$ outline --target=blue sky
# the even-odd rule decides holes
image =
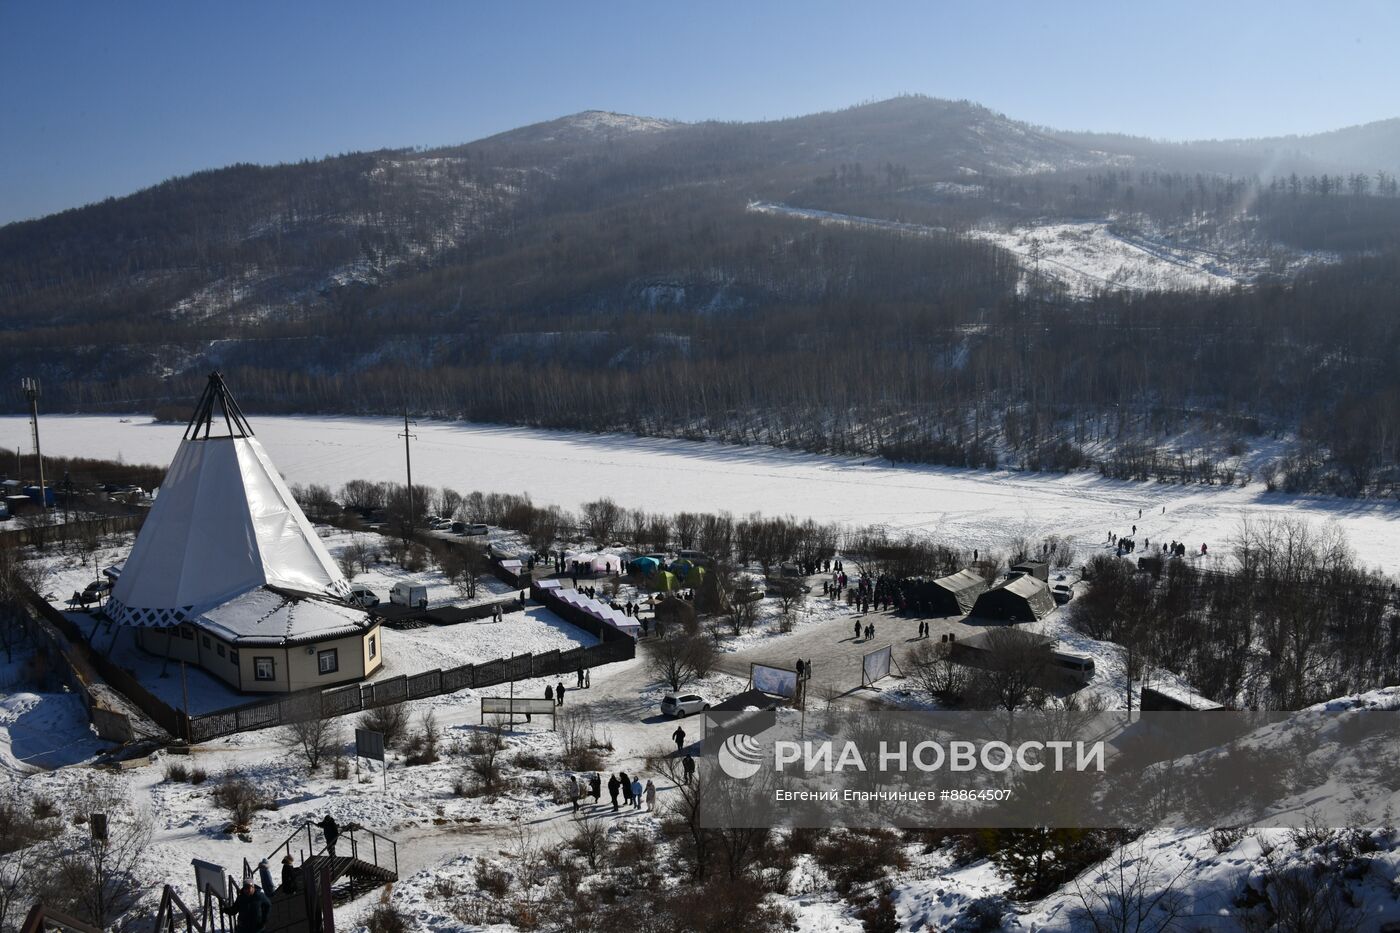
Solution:
[[[536,121],[593,108],[691,120],[780,118],[908,93],[972,99],[1016,118],[1062,128],[1112,130],[1174,139],[1306,133],[1400,115],[1400,2],[1131,2],[721,2],[333,2],[96,2],[0,0],[0,224],[126,193],[169,177],[238,161],[279,162],[361,149],[461,142]]]

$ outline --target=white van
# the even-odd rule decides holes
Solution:
[[[390,593],[390,604],[420,608],[426,608],[428,603],[426,587],[405,582],[394,583]]]
[[[369,608],[379,605],[380,601],[379,597],[368,587],[363,585],[352,585],[350,589],[350,601],[364,608]]]

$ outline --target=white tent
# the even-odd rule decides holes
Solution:
[[[212,375],[143,527],[115,585],[106,611],[116,622],[127,625],[166,626],[191,620],[212,608],[263,585],[341,600],[349,596],[348,584],[288,490],[216,373]]]

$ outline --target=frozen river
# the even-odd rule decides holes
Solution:
[[[1189,487],[1104,480],[1097,476],[972,471],[684,441],[547,431],[447,422],[425,422],[414,427],[413,460],[415,482],[467,491],[527,492],[537,504],[557,504],[571,509],[605,495],[626,506],[654,511],[728,511],[738,516],[752,512],[923,531],[966,547],[998,548],[1017,537],[1072,536],[1086,557],[1111,531],[1127,535],[1134,523],[1151,543],[1179,539],[1196,551],[1202,542],[1223,554],[1243,516],[1290,515],[1340,523],[1366,563],[1400,574],[1400,508],[1397,504],[1269,494],[1258,483],[1245,488]],[[402,422],[389,418],[259,416],[251,419],[255,431],[288,482],[338,486],[353,478],[403,482]],[[46,453],[117,458],[131,462],[168,463],[184,427],[109,416],[45,416],[40,424]],[[10,450],[30,446],[27,419],[3,416],[0,420],[0,443]]]

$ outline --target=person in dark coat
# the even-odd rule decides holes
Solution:
[[[590,792],[595,806],[598,802],[601,795],[601,779],[599,774],[595,772],[590,779]]]
[[[633,795],[632,782],[625,772],[619,772],[618,776],[621,786],[623,801],[624,805],[631,806],[633,801]]]
[[[270,897],[275,888],[269,864],[266,859],[262,859],[257,866],[262,890]]]
[[[683,759],[684,784],[689,785],[694,774],[696,765],[693,755],[687,754]]]
[[[555,690],[556,702],[558,706],[564,705],[565,691],[565,686],[561,680],[557,685]]]
[[[251,879],[246,879],[240,893],[233,903],[223,908],[224,914],[235,917],[235,933],[261,933],[265,926],[271,910],[271,902],[268,896],[256,886]]]
[[[678,726],[671,736],[676,744],[678,755],[682,750],[685,743],[686,734],[683,728]]]
[[[555,697],[553,687],[546,685],[544,692],[544,698],[550,701],[554,701]]]
[[[620,783],[616,775],[611,775],[608,784],[608,788],[613,812],[618,812],[619,808],[619,799]]]
[[[280,892],[289,893],[296,893],[298,889],[298,873],[294,865],[293,857],[289,854],[285,856],[282,862]]]
[[[340,831],[338,824],[332,815],[327,814],[325,818],[316,825],[322,829],[325,837],[327,852],[331,857],[335,857],[335,847]]]

